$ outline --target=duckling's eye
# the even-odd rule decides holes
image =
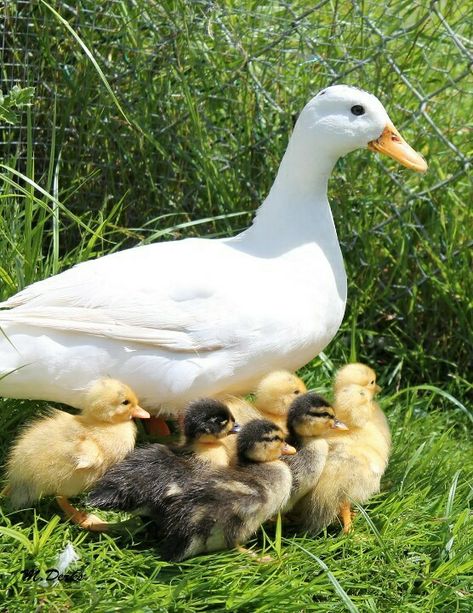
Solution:
[[[327,412],[319,413],[321,412],[310,412],[309,414],[314,417],[327,418],[334,418],[332,417],[334,416]]]
[[[123,401],[122,404],[122,405],[126,405],[125,406],[130,404],[130,400],[127,399]]]
[[[375,383],[375,381],[373,380],[369,383],[372,385],[376,384]]]
[[[300,390],[294,390],[293,394],[294,393],[296,395],[300,394]]]
[[[283,442],[283,440],[279,435],[275,435],[271,437],[270,436],[264,437],[262,437],[262,440],[266,442],[271,442],[276,441]]]
[[[357,116],[363,115],[365,112],[365,110],[363,106],[359,105],[355,105],[351,107],[351,113]]]

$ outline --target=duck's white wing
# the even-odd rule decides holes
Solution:
[[[1,305],[6,310],[0,310],[0,324],[9,323],[99,336],[122,341],[158,346],[174,351],[191,352],[206,352],[229,346],[234,336],[235,323],[231,318],[235,312],[230,295],[226,291],[230,262],[234,258],[227,247],[218,241],[192,239],[170,243],[163,243],[132,249],[81,264],[61,274],[33,284]]]
[[[202,339],[188,330],[155,328],[159,326],[159,322],[143,315],[132,322],[127,321],[128,311],[117,309],[102,309],[98,311],[90,308],[42,307],[37,309],[30,309],[21,312],[17,311],[0,314],[0,321],[9,323],[84,334],[134,343],[139,343],[161,347],[175,351],[190,352],[199,352],[216,350],[225,346],[222,341],[216,337]]]

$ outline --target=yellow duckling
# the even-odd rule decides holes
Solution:
[[[353,384],[359,385],[371,393],[373,398],[382,390],[376,381],[377,377],[375,371],[366,365],[359,363],[352,363],[344,366],[336,373],[333,386],[335,398],[344,387]],[[391,435],[388,422],[385,415],[375,400],[372,400],[373,413],[371,415],[370,419],[375,422],[385,438],[389,448],[391,443]],[[344,411],[343,407],[337,407],[337,415],[341,420],[345,419]]]
[[[287,418],[290,406],[298,396],[307,392],[307,389],[303,381],[296,374],[283,370],[271,372],[261,380],[257,387],[255,395],[254,406],[264,418],[269,420],[276,424],[287,434]]]
[[[296,375],[290,371],[280,370],[271,372],[260,380],[255,391],[255,398],[253,404],[239,397],[227,395],[220,398],[229,408],[239,423],[244,424],[254,419],[259,419],[263,418],[271,421],[280,427],[284,433],[288,433],[286,424],[289,408],[298,395],[306,393],[307,389],[303,381]]]
[[[345,431],[335,431],[329,441],[329,453],[320,478],[313,490],[302,499],[296,507],[298,519],[306,529],[314,533],[325,527],[334,521],[337,515],[341,516],[344,531],[348,532],[352,527],[351,500],[361,503],[365,502],[380,489],[380,481],[387,465],[390,448],[390,434],[386,419],[374,399],[374,395],[377,390],[375,379],[371,378],[365,386],[349,382],[351,369],[355,380],[359,381],[360,368],[352,368],[345,367],[342,371],[342,377],[338,372],[335,382],[335,396],[334,407],[337,418],[341,418],[349,429]]]
[[[70,519],[85,528],[94,530],[102,528],[105,522],[94,516],[80,511],[70,504],[68,497],[77,495],[88,489],[113,465],[123,459],[135,447],[136,425],[131,421],[134,417],[149,418],[150,414],[139,406],[137,397],[128,386],[114,379],[104,378],[91,384],[81,414],[75,415],[52,409],[49,414],[33,422],[23,431],[10,453],[7,462],[7,473],[8,483],[6,491],[11,497],[12,505],[17,508],[27,506],[43,495],[55,495],[59,505]]]
[[[288,411],[292,403],[300,394],[304,394],[307,390],[302,380],[290,371],[281,370],[271,372],[261,379],[255,391],[255,398],[253,403],[240,397],[231,395],[220,395],[219,399],[227,406],[238,423],[243,425],[255,419],[267,419],[280,427],[286,437],[288,435],[287,420]],[[232,463],[236,461],[236,439],[232,437],[227,437],[224,442],[230,458],[232,458]]]
[[[350,363],[338,370],[335,376],[333,385],[334,390],[339,389],[351,384],[356,384],[366,388],[373,393],[373,396],[382,390],[376,383],[377,376],[373,369],[361,363]]]

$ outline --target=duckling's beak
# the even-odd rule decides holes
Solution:
[[[376,383],[375,388],[375,393],[378,393],[382,391],[382,388],[378,385]]]
[[[334,419],[333,425],[331,427],[332,429],[349,430],[349,428],[341,421],[337,419]]]
[[[406,167],[419,172],[425,172],[428,166],[423,157],[418,153],[405,141],[391,122],[388,122],[379,138],[368,143],[368,148],[373,151],[383,153],[396,160]]]
[[[297,453],[297,450],[292,446],[286,443],[282,446],[281,450],[281,454],[284,455],[293,455]]]
[[[233,427],[228,431],[228,434],[234,434],[238,433],[241,429],[241,426],[239,425],[240,424],[234,423]]]
[[[131,418],[139,418],[146,419],[151,417],[151,415],[145,410],[138,405],[137,405],[130,411]]]

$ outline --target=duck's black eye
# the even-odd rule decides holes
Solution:
[[[369,383],[372,385],[376,382],[373,380]]]
[[[309,414],[311,416],[319,418],[334,418],[332,417],[334,416],[327,412],[324,412],[310,411]]]
[[[300,390],[294,390],[293,394],[294,393],[296,395],[300,394]]]
[[[130,400],[127,399],[123,401],[122,404],[125,405],[125,406],[130,404]]]
[[[351,113],[357,116],[363,115],[365,112],[365,110],[363,106],[359,105],[355,105],[351,107]]]

